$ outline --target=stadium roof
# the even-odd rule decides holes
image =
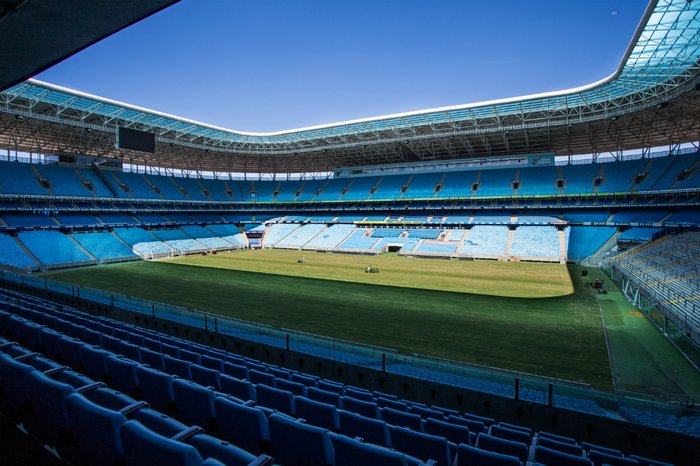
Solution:
[[[175,3],[180,0],[124,0],[117,2],[110,0],[92,0],[88,2],[76,2],[72,0],[55,0],[47,1],[25,0],[1,0],[0,5],[0,20],[3,24],[0,28],[0,59],[0,91],[25,80],[98,41],[122,29]]]
[[[118,102],[33,80],[18,85],[0,94],[0,144],[14,143],[17,148],[28,149],[21,134],[29,134],[34,140],[41,139],[43,150],[72,151],[110,157],[124,157],[130,162],[156,166],[221,171],[276,172],[317,171],[346,166],[538,152],[553,152],[559,154],[594,153],[677,143],[697,140],[700,133],[699,112],[700,0],[654,0],[650,4],[618,68],[612,75],[587,86],[555,92],[370,118],[273,133],[246,133],[218,127]],[[113,146],[116,125],[155,132],[159,146],[155,155],[118,151]],[[76,136],[85,132],[100,134],[85,139],[91,141],[90,146],[80,145]],[[26,132],[16,131],[12,139],[6,132],[19,126],[30,126]]]

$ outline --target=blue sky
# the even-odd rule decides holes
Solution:
[[[647,6],[648,0],[454,0],[299,0],[185,0],[99,43],[39,75],[38,79],[137,105],[233,129],[248,131],[275,131],[352,119],[564,89],[590,83],[614,72]]]

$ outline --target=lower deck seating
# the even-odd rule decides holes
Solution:
[[[97,259],[109,259],[134,256],[132,250],[121,241],[113,234],[108,232],[94,232],[92,233],[77,233],[72,236],[78,243]]]
[[[81,250],[68,236],[56,231],[39,230],[18,232],[18,237],[31,253],[44,264],[53,264],[79,262],[91,260],[91,257]]]
[[[72,445],[87,463],[114,463],[122,460],[127,466],[152,463],[154,455],[167,464],[272,464],[271,454],[278,465],[329,465],[360,464],[425,464],[436,460],[440,464],[524,464],[533,450],[540,460],[554,457],[560,462],[544,464],[598,464],[594,458],[604,458],[609,465],[631,460],[609,448],[565,438],[437,406],[427,406],[390,395],[347,386],[163,334],[156,331],[80,312],[42,299],[4,290],[0,291],[0,387],[2,411],[18,417],[30,432],[61,453],[68,450],[62,440],[68,432],[76,442]],[[20,409],[27,403],[34,409],[28,411]],[[302,412],[307,422],[296,420]],[[69,366],[63,369],[54,359]]]
[[[38,265],[19,245],[14,238],[9,235],[0,233],[0,264],[4,264],[21,269],[24,269],[28,267],[33,267]]]

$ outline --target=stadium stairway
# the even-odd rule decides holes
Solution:
[[[606,447],[450,409],[410,402],[393,395],[359,389],[293,371],[103,317],[98,317],[30,296],[3,290],[0,294],[0,377],[2,412],[22,422],[30,433],[76,464],[116,464],[122,462],[127,466],[151,464],[154,455],[167,464],[208,465],[268,465],[274,462],[289,466],[370,465],[499,464],[584,465],[669,465]]]

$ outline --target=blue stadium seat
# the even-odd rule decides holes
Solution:
[[[406,466],[406,461],[405,455],[384,447],[365,443],[343,435],[335,435],[331,437],[335,456],[335,466]]]
[[[409,406],[408,411],[413,414],[418,414],[424,419],[429,419],[444,420],[445,418],[444,413],[429,408],[418,406]]]
[[[159,411],[167,411],[173,400],[173,379],[169,374],[144,366],[137,367],[137,375],[139,383],[139,389],[141,393],[141,397],[151,405],[155,409]]]
[[[619,456],[608,454],[600,451],[594,450],[589,450],[589,458],[591,462],[594,466],[630,466],[639,464],[636,460]]]
[[[339,418],[336,406],[329,404],[317,401],[301,396],[296,396],[294,401],[295,405],[295,410],[296,416],[305,420],[310,424],[337,432],[339,428]]]
[[[31,423],[27,424],[28,429],[47,442],[54,444],[68,431],[69,427],[64,406],[65,399],[76,390],[71,385],[54,380],[38,371],[32,371],[25,376],[27,397],[35,415]]]
[[[307,397],[314,400],[324,403],[331,404],[335,406],[340,409],[343,409],[343,404],[341,395],[337,393],[328,391],[313,387],[307,387]]]
[[[448,416],[448,422],[455,424],[461,425],[469,428],[471,432],[478,434],[482,432],[486,432],[487,428],[483,422],[466,418],[461,416],[453,415]]]
[[[537,446],[541,446],[558,451],[564,453],[581,456],[583,455],[583,449],[579,446],[575,444],[563,442],[558,441],[548,437],[538,435],[537,442]]]
[[[292,393],[287,391],[278,389],[265,385],[260,384],[256,386],[257,404],[270,409],[276,410],[289,415],[294,415],[295,413],[294,397]]]
[[[191,362],[180,360],[179,358],[166,354],[164,356],[165,372],[186,379],[191,379],[191,372],[190,368],[192,364]]]
[[[392,442],[393,448],[397,450],[426,462],[430,460],[435,460],[439,464],[452,464],[453,458],[453,454],[456,450],[456,445],[449,442],[443,437],[417,432],[413,430],[401,427],[393,427],[391,431]]]
[[[591,464],[590,460],[581,455],[577,455],[566,453],[543,446],[538,445],[535,449],[534,458],[536,462],[549,466],[590,466]]]
[[[220,375],[220,381],[221,391],[242,400],[251,400],[255,401],[257,399],[255,387],[249,381],[237,379],[237,378],[225,375]]]
[[[517,430],[501,426],[502,425],[492,425],[489,430],[489,434],[492,436],[510,440],[524,443],[529,445],[531,442],[531,434],[520,430]]]
[[[261,384],[271,387],[275,387],[275,382],[276,378],[272,375],[258,370],[253,369],[248,371],[248,380],[252,383],[256,385]]]
[[[213,391],[189,380],[175,378],[173,381],[173,392],[175,405],[177,410],[178,418],[185,423],[197,425],[201,427],[208,428],[215,417],[214,410],[214,403],[215,395]]]
[[[185,431],[189,428],[182,423],[158,411],[148,408],[143,408],[129,415],[129,418],[137,421],[150,430],[158,434],[168,437],[172,437]]]
[[[221,388],[220,379],[220,372],[215,370],[204,367],[194,363],[191,367],[192,380],[197,383],[203,386],[207,387],[211,387],[216,390],[219,390]]]
[[[374,418],[370,418],[354,413],[342,410],[339,410],[340,433],[350,437],[360,437],[366,442],[387,447],[391,447],[391,440],[389,430],[386,422]]]
[[[268,421],[262,410],[257,408],[238,404],[232,401],[222,397],[217,397],[214,402],[219,434],[223,439],[234,442],[243,449],[252,453],[257,453],[268,449],[269,441],[269,436]]]
[[[99,347],[98,347],[85,344],[80,347],[80,354],[86,374],[95,380],[104,380],[106,375],[106,358],[114,354]]]
[[[125,416],[119,412],[97,405],[79,394],[75,393],[68,396],[65,401],[68,423],[75,438],[84,463],[90,465],[114,465],[123,457],[123,450],[120,435],[120,429],[127,420]]]
[[[249,380],[249,373],[248,369],[244,366],[240,364],[236,364],[227,361],[223,363],[223,373],[241,380]]]
[[[368,401],[357,400],[357,399],[346,396],[343,399],[343,407],[345,410],[360,414],[367,417],[374,418],[379,418],[379,409],[376,403]]]
[[[282,379],[278,377],[275,382],[276,388],[284,390],[291,392],[294,396],[306,396],[307,392],[304,384],[288,380]]]
[[[351,397],[358,400],[370,402],[374,402],[374,398],[372,392],[352,387],[345,387],[345,397]]]
[[[334,464],[334,454],[328,431],[321,428],[301,423],[278,414],[273,414],[269,419],[269,432],[275,461],[286,466],[325,466]]]
[[[140,349],[141,357],[141,362],[156,370],[164,371],[165,369],[164,357],[161,353],[148,349],[144,347]]]
[[[432,435],[446,438],[447,440],[456,444],[464,443],[471,445],[474,443],[471,437],[470,432],[468,427],[449,423],[431,418],[427,418],[425,424],[425,432]]]
[[[105,361],[107,376],[112,386],[126,394],[132,394],[139,385],[137,374],[137,370],[139,364],[129,359],[117,356],[108,356]]]
[[[390,408],[383,408],[380,410],[381,418],[387,423],[394,426],[406,427],[417,432],[423,432],[422,420],[420,416],[413,414],[407,413]]]
[[[521,461],[526,464],[529,454],[529,448],[527,444],[520,442],[497,437],[481,433],[478,436],[475,446],[480,449],[517,457]]]
[[[187,441],[190,445],[194,446],[203,458],[212,458],[217,460],[227,466],[247,466],[253,464],[257,466],[268,465],[272,465],[272,458],[265,456],[259,456],[252,454],[237,446],[232,444],[204,434],[197,434]]]
[[[481,466],[523,466],[518,457],[514,456],[497,453],[477,448],[463,444],[459,444],[457,450],[457,454],[453,466],[472,466],[476,465]]]
[[[130,420],[123,425],[120,433],[124,452],[125,466],[152,466],[156,457],[159,464],[174,466],[201,466],[203,461],[196,448],[192,446],[158,434],[150,430],[137,421]]]

